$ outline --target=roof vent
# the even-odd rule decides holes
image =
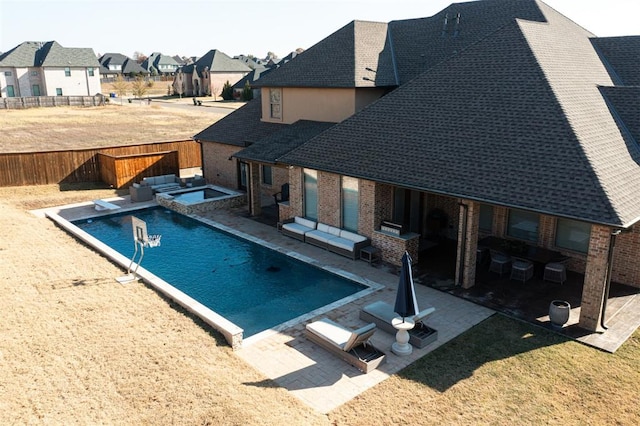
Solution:
[[[461,16],[458,12],[454,17],[450,19],[448,12],[444,18],[441,36],[444,38],[448,36],[453,38],[457,37],[460,31],[460,20]]]

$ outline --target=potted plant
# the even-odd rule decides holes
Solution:
[[[549,318],[552,325],[557,328],[562,328],[566,324],[569,319],[570,311],[571,307],[569,302],[561,300],[553,300],[549,307]]]

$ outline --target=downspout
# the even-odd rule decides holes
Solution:
[[[606,330],[608,329],[605,319],[607,303],[609,295],[611,280],[613,261],[613,257],[616,239],[617,235],[622,231],[618,229],[611,233],[610,238],[610,242],[608,251],[607,268],[605,282],[605,292],[602,304],[601,323],[601,327]]]
[[[466,252],[467,227],[468,217],[468,205],[463,203],[459,203],[459,205],[464,211],[462,218],[462,223],[460,227],[462,245],[460,249],[460,262],[458,266],[458,281],[455,286],[462,286],[464,272],[464,268]]]

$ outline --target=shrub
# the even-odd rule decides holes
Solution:
[[[233,98],[233,89],[228,80],[227,80],[225,84],[223,86],[221,96],[224,100],[232,100]]]

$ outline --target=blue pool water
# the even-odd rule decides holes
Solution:
[[[146,222],[149,235],[162,234],[161,245],[156,248],[146,248],[141,266],[153,273],[191,297],[244,329],[245,338],[360,291],[366,287],[358,283],[348,280],[259,245],[220,231],[188,217],[162,208],[152,208],[138,211],[132,214]],[[130,259],[134,252],[134,246],[131,225],[131,213],[114,215],[73,222],[75,225]]]

